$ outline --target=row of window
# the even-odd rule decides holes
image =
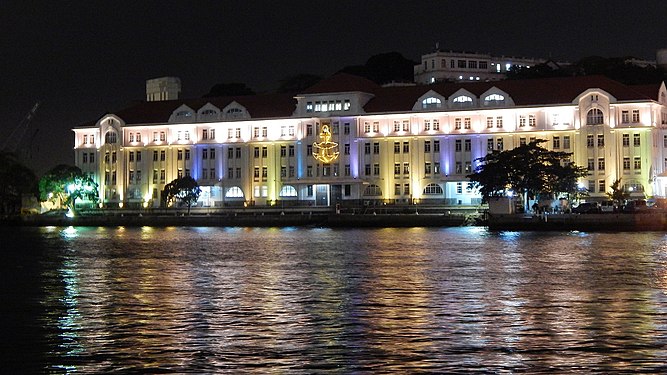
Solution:
[[[459,69],[471,69],[488,70],[488,61],[480,60],[452,59],[449,62],[449,67],[452,69],[458,68]],[[443,58],[440,61],[440,68],[444,69],[447,68],[447,59]],[[432,58],[431,63],[431,69],[435,69],[436,65],[436,60]],[[429,68],[427,59],[423,63],[424,70],[428,70]]]
[[[347,99],[343,100],[315,101],[316,102],[308,101],[306,104],[306,112],[320,112],[343,111],[349,111],[351,107],[351,102]]]

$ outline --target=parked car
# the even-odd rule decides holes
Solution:
[[[637,200],[627,201],[622,210],[623,212],[632,213],[642,213],[647,212],[651,209],[647,204],[646,200],[641,199]]]
[[[617,210],[617,208],[614,202],[615,201],[607,200],[609,201],[605,201],[599,202],[601,212],[616,212]]]
[[[601,209],[600,205],[596,202],[583,202],[585,203],[581,203],[576,207],[572,208],[572,213],[586,214],[595,213],[600,213]]]

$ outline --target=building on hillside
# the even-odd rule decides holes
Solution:
[[[414,66],[414,82],[421,84],[428,84],[445,81],[452,82],[496,81],[505,79],[508,71],[513,67],[529,67],[549,62],[545,59],[518,57],[494,56],[489,54],[460,51],[442,51],[436,48],[434,52],[422,55],[420,64]],[[562,65],[567,63],[558,63]]]
[[[207,207],[248,206],[318,206],[383,204],[476,205],[482,200],[465,176],[476,168],[476,159],[491,151],[510,149],[535,139],[545,139],[549,149],[573,153],[571,161],[589,168],[589,177],[581,181],[590,191],[591,199],[603,199],[613,181],[621,177],[625,188],[638,196],[667,196],[667,90],[664,83],[630,87],[600,76],[592,76],[492,82],[440,83],[424,86],[381,87],[366,79],[339,73],[294,96],[281,94],[143,102],[117,112],[104,115],[97,122],[74,128],[75,164],[93,177],[99,186],[102,207],[158,207],[163,186],[176,178],[190,174],[204,190],[197,205]]]

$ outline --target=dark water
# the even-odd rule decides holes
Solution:
[[[480,228],[337,230],[319,229],[167,228],[2,228],[2,369],[16,372],[87,373],[129,372],[136,373],[258,373],[267,374],[334,373],[514,373],[667,372],[667,235],[660,233],[583,233],[489,232]]]

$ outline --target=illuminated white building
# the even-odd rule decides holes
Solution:
[[[496,81],[505,79],[508,71],[513,67],[529,67],[547,62],[546,59],[519,57],[495,56],[489,54],[453,51],[443,51],[436,49],[433,53],[422,55],[420,64],[414,66],[414,82],[421,84],[428,84],[445,81],[453,82],[460,81],[474,82],[479,81]]]
[[[667,92],[664,83],[646,86],[627,86],[600,76],[469,83],[438,83],[426,86],[383,87],[353,75],[337,74],[296,96],[280,94],[146,102],[103,116],[93,124],[75,128],[75,164],[93,176],[100,187],[100,201],[107,207],[158,206],[163,186],[179,176],[191,175],[203,188],[200,206],[215,207],[247,205],[326,206],[353,204],[386,204],[477,205],[481,200],[465,176],[473,171],[477,159],[492,150],[510,149],[533,139],[547,139],[546,148],[574,153],[571,161],[590,169],[590,176],[581,182],[590,190],[592,198],[603,198],[614,180],[621,177],[626,189],[649,196],[667,196]],[[339,154],[328,164],[315,158],[325,125],[329,128],[330,144],[337,144]]]

